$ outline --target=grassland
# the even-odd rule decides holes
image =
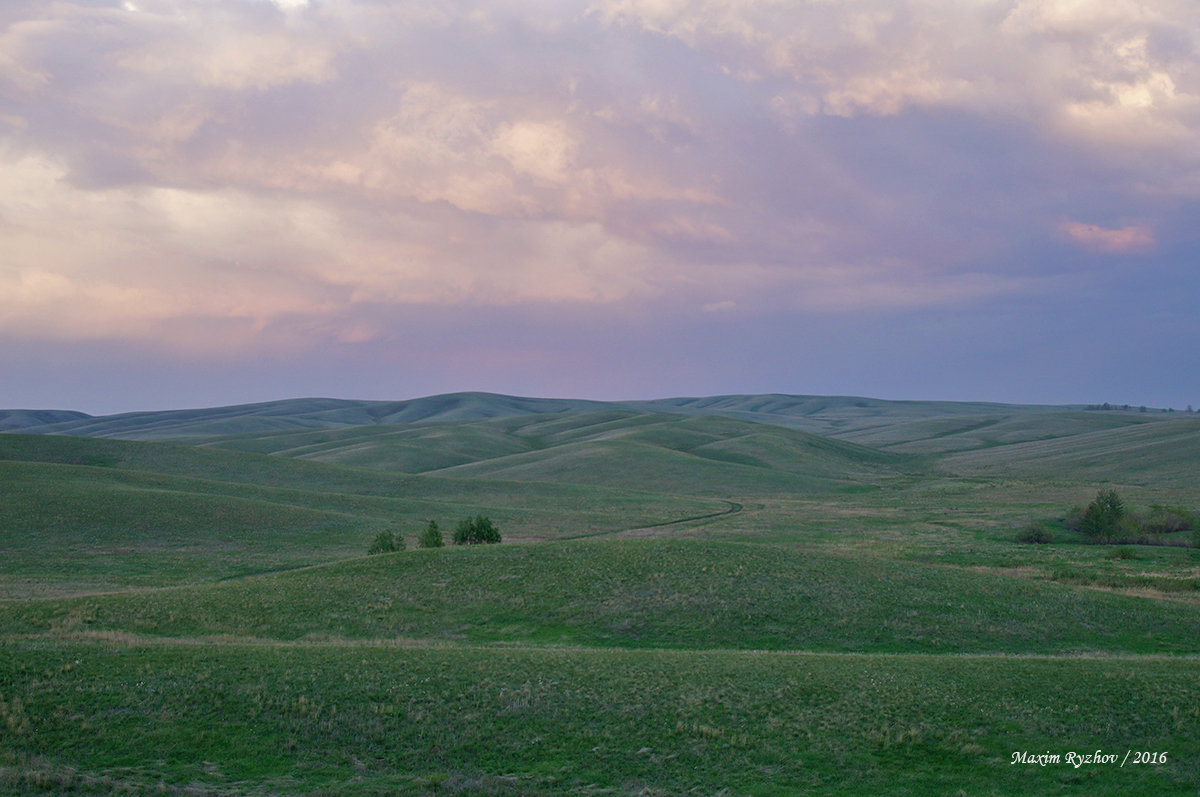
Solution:
[[[0,506],[0,597],[63,594],[202,582],[310,565],[360,555],[380,528],[394,528],[414,543],[418,532],[431,517],[449,528],[458,519],[485,510],[506,530],[510,542],[607,534],[727,510],[728,504],[719,500],[563,484],[451,479],[344,467],[292,459],[162,443],[10,434],[0,436],[0,472],[5,494]]]
[[[1200,775],[1200,553],[1184,545],[1141,546],[1126,560],[1055,525],[1066,508],[1113,486],[1133,505],[1200,503],[1193,474],[1200,421],[1168,414],[778,396],[672,400],[615,406],[470,394],[394,403],[307,401],[104,419],[23,412],[12,421],[140,440],[0,434],[0,790],[16,793],[363,794],[794,794],[1194,794]],[[406,529],[410,547],[426,517],[452,520],[475,511],[491,515],[505,536],[504,545],[361,555],[379,527]],[[1116,764],[1013,764],[1013,754],[1095,753],[1117,754]],[[1034,519],[1057,530],[1052,545],[1016,544],[1014,531]],[[1137,765],[1129,752],[1166,753],[1165,761]]]
[[[0,650],[0,671],[21,686],[20,710],[7,736],[0,782],[19,789],[153,790],[160,784],[183,784],[195,794],[258,790],[273,793],[701,793],[956,794],[1179,794],[1194,790],[1196,709],[1200,695],[1193,661],[1174,659],[901,656],[457,646],[150,642],[129,638],[14,642]],[[1171,751],[1166,766],[1021,766],[1010,764],[1013,751],[1118,751],[1123,756],[1131,738],[1148,749]]]
[[[1200,638],[1200,615],[1193,604],[1121,595],[974,570],[815,551],[800,546],[662,539],[621,539],[487,548],[483,550],[410,551],[155,593],[129,592],[40,601],[36,605],[0,604],[0,629],[16,635],[66,631],[117,632],[164,638],[268,638],[276,640],[329,639],[532,644],[634,648],[781,650],[827,652],[1007,654],[1190,654]]]

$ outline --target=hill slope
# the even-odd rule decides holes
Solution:
[[[394,528],[412,541],[428,519],[437,519],[448,532],[460,518],[482,512],[491,516],[509,542],[609,533],[725,511],[727,503],[707,498],[657,495],[646,491],[404,475],[263,455],[150,442],[10,434],[0,436],[0,480],[5,496],[0,503],[0,598],[39,593],[51,594],[204,581],[361,555],[372,537],[382,528]]]
[[[204,442],[212,445],[394,471],[529,482],[564,482],[679,494],[743,495],[760,493],[821,491],[883,480],[921,467],[916,459],[771,425],[719,417],[652,414],[615,410],[527,415],[494,420],[401,427],[394,426],[215,438]]]
[[[957,453],[945,457],[940,461],[944,467],[965,475],[1011,474],[1031,478],[1069,478],[1080,481],[1113,482],[1162,487],[1194,487],[1197,481],[1197,466],[1200,461],[1200,419],[1185,418],[1090,431],[1067,437],[1030,441]]]
[[[848,396],[817,396],[774,394],[728,395],[697,398],[673,398],[627,403],[632,407],[653,411],[703,415],[718,415],[785,426],[824,435],[838,436],[927,419],[994,414],[1022,414],[1069,411],[1080,408],[1046,405],[1018,405],[982,402],[888,400]]]
[[[374,425],[468,420],[516,415],[602,408],[606,403],[581,400],[524,398],[482,393],[456,393],[401,401],[363,401],[320,398],[304,398],[224,407],[128,413],[108,416],[52,417],[35,424],[36,418],[23,416],[23,430],[32,433],[139,439],[162,439],[307,429],[324,429]]]
[[[980,402],[894,401],[866,398],[771,394],[658,399],[643,401],[609,402],[578,399],[543,399],[470,392],[439,395],[401,401],[367,401],[307,398],[213,408],[130,413],[97,417],[74,413],[44,413],[10,410],[9,428],[22,428],[30,432],[144,439],[338,428],[367,425],[454,422],[526,415],[614,410],[661,414],[716,415],[783,426],[824,435],[844,436],[932,419],[969,416],[1020,415],[1080,411],[1079,407],[1001,404]],[[1109,413],[1110,417],[1128,416],[1132,413]]]
[[[29,429],[89,420],[91,416],[81,412],[54,410],[31,410],[16,409],[12,410],[0,410],[0,431]]]

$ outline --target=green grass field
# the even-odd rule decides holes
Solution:
[[[1184,794],[1195,790],[1199,693],[1194,660],[1136,657],[1075,658],[828,654],[389,644],[146,641],[131,637],[13,640],[0,651],[8,724],[0,781],[14,790],[147,791],[168,783],[199,793],[684,793],[973,794]],[[1167,753],[1167,763],[1155,765],[1013,765],[1012,752],[1115,752],[1123,756],[1129,747]]]
[[[33,411],[8,415],[17,432],[0,438],[0,793],[372,794],[1194,794],[1200,782],[1200,552],[1185,533],[1117,556],[1060,525],[1065,510],[1112,486],[1134,507],[1200,504],[1194,473],[1200,421],[1186,415],[804,397],[724,397],[613,405],[466,394],[391,404],[316,400],[100,419]],[[414,551],[416,534],[431,516],[448,532],[458,518],[481,512],[495,519],[504,544]],[[383,527],[401,531],[410,550],[366,557],[367,543]],[[1015,532],[1031,520],[1056,529],[1051,545],[1017,544]],[[1075,765],[1072,757],[1099,751],[1117,760]],[[1013,764],[1018,754],[1059,758]],[[19,433],[65,430],[99,437]]]

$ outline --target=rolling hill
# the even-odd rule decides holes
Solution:
[[[92,417],[80,412],[51,410],[0,410],[0,431],[51,427],[55,425],[87,420]]]
[[[0,436],[0,559],[0,598],[26,594],[55,594],[216,580],[263,571],[299,567],[363,554],[369,541],[380,529],[393,528],[413,538],[430,517],[448,529],[460,518],[485,511],[499,524],[507,540],[520,541],[601,534],[680,521],[726,510],[727,503],[703,496],[681,497],[648,492],[544,483],[526,484],[490,479],[469,480],[382,472],[289,458],[155,442],[9,434]]]
[[[595,412],[555,413],[473,422],[431,424],[406,427],[386,426],[314,432],[247,435],[194,441],[207,445],[391,471],[475,478],[602,485],[677,494],[745,495],[766,492],[813,492],[886,479],[921,466],[913,457],[883,452],[782,427],[713,416],[688,416],[639,413],[623,409]]]
[[[1200,777],[1200,568],[1190,532],[1136,546],[1095,545],[1055,521],[1068,506],[1115,484],[1132,507],[1158,502],[1200,507],[1200,419],[1184,414],[803,396],[736,396],[615,403],[515,398],[474,393],[387,403],[306,399],[245,406],[90,418],[76,413],[9,411],[0,453],[0,792],[23,793],[364,794],[982,793],[1192,794]],[[412,541],[430,517],[449,531],[458,518],[486,512],[503,531],[504,544],[363,555],[381,528]],[[1131,767],[1012,766],[1013,751],[1117,750],[1155,756]],[[1052,543],[1018,544],[1015,532],[1033,520],[1055,528]]]
[[[1161,487],[1192,487],[1197,483],[1200,461],[1200,419],[1186,417],[1152,422],[1086,429],[1076,434],[1043,439],[1017,440],[1007,445],[985,446],[952,454],[941,459],[942,466],[964,475],[1012,474],[1028,478],[1064,477],[1101,483],[1112,482]]]
[[[470,420],[536,413],[558,412],[603,408],[605,403],[582,400],[532,399],[481,393],[457,393],[402,401],[363,401],[317,398],[294,399],[226,407],[127,413],[97,417],[76,413],[49,415],[43,419],[28,411],[14,411],[9,427],[31,433],[138,439],[163,439],[306,429],[325,429],[382,424],[406,424],[426,422]]]
[[[826,436],[862,435],[864,443],[872,431],[935,419],[1079,413],[1083,407],[938,401],[896,401],[867,398],[770,394],[605,402],[592,400],[528,398],[467,391],[400,401],[365,401],[321,398],[307,398],[213,408],[128,413],[97,417],[73,412],[17,410],[0,411],[3,427],[27,432],[146,439],[329,429],[385,424],[399,425],[466,421],[527,415],[576,413],[611,410],[661,414],[712,415],[783,426]],[[1104,412],[1110,418],[1137,418],[1140,413]],[[1141,414],[1141,420],[1156,417],[1156,413]]]

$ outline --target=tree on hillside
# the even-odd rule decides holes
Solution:
[[[455,545],[472,544],[491,544],[501,542],[501,536],[492,521],[488,518],[480,514],[473,518],[469,517],[459,522],[453,534],[453,541]]]
[[[1080,527],[1082,531],[1090,536],[1100,538],[1112,537],[1119,531],[1126,512],[1124,504],[1114,489],[1107,489],[1099,492],[1094,500],[1085,508]]]
[[[423,548],[435,548],[444,546],[444,541],[442,533],[439,526],[435,520],[431,519],[419,536],[418,541],[418,547]]]

